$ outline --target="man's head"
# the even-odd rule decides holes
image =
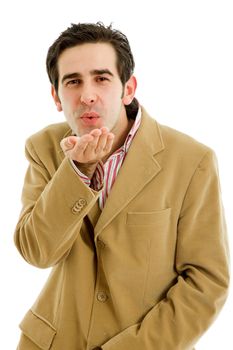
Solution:
[[[136,80],[133,75],[134,62],[130,47],[127,39],[121,32],[114,30],[110,27],[106,27],[100,23],[95,24],[81,24],[73,25],[61,34],[59,37],[49,49],[47,57],[47,69],[50,80],[52,84],[52,94],[57,107],[58,111],[63,111],[70,126],[77,135],[82,135],[89,132],[93,129],[105,126],[117,135],[121,135],[127,127],[127,118],[137,107],[137,102],[134,96],[136,88]]]
[[[123,86],[128,80],[133,73],[135,65],[133,56],[127,37],[121,32],[112,28],[111,25],[106,27],[102,23],[98,22],[97,24],[87,23],[72,24],[71,26],[61,33],[61,34],[48,50],[46,62],[47,72],[51,83],[55,88],[58,93],[59,72],[58,71],[58,60],[63,51],[74,46],[89,43],[108,43],[112,45],[117,55],[117,70]]]

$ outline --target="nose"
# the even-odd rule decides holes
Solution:
[[[96,101],[97,97],[93,90],[89,88],[84,88],[82,92],[80,98],[81,103],[86,105],[88,106],[93,105]]]

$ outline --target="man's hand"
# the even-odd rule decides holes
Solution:
[[[63,151],[66,156],[75,162],[81,172],[83,173],[91,179],[95,171],[97,164],[105,158],[110,152],[112,148],[114,138],[114,134],[108,131],[107,127],[103,127],[100,129],[96,129],[92,130],[89,134],[86,134],[80,137],[74,136],[70,136],[62,140],[60,144]]]

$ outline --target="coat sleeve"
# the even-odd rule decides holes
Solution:
[[[208,151],[203,158],[196,169],[189,184],[183,203],[177,226],[177,243],[176,258],[174,262],[178,277],[176,283],[168,291],[166,297],[153,307],[140,323],[131,326],[102,345],[102,350],[122,350],[129,349],[140,350],[144,349],[151,350],[191,350],[199,338],[207,329],[216,317],[226,299],[229,279],[228,248],[225,223],[220,191],[217,165],[215,156],[212,151]]]
[[[65,158],[52,176],[47,168],[40,159],[29,138],[26,144],[26,156],[29,161],[29,166],[25,178],[22,196],[22,202],[23,206],[14,235],[15,243],[19,251],[26,261],[38,267],[44,268],[53,266],[66,256],[69,252],[80,231],[83,219],[98,198],[98,192],[92,190],[83,183],[73,168],[68,158]]]

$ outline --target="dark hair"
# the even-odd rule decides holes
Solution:
[[[117,57],[117,68],[121,82],[124,85],[133,73],[135,65],[133,55],[127,37],[120,31],[112,28],[113,25],[105,26],[100,22],[95,23],[97,24],[86,23],[73,24],[60,34],[60,35],[50,47],[47,54],[46,63],[46,67],[50,82],[54,85],[56,91],[58,92],[58,86],[59,76],[57,63],[60,55],[65,49],[86,43],[97,43],[102,42],[111,44],[115,50]],[[136,99],[134,99],[129,106],[125,106],[128,112],[132,109],[138,108],[138,103]]]

